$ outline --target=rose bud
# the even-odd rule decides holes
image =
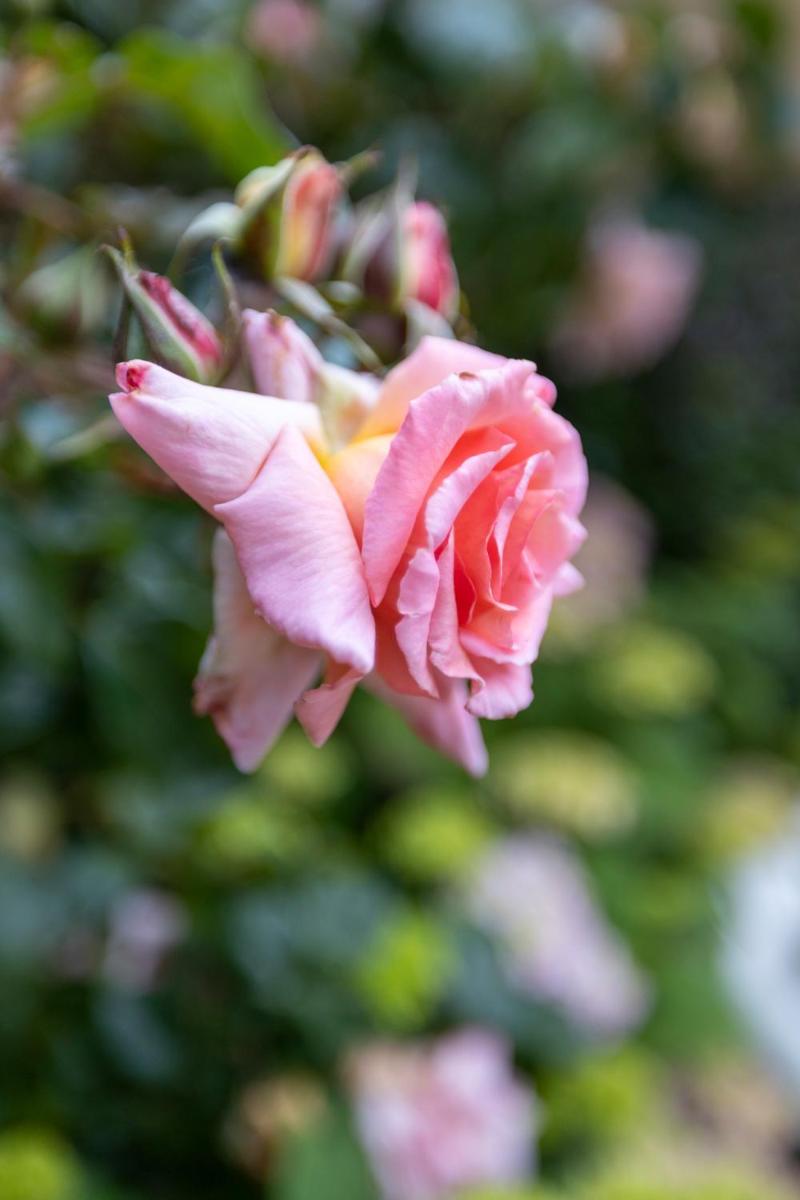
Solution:
[[[108,249],[128,298],[140,322],[149,345],[163,364],[188,378],[204,383],[215,381],[219,376],[224,357],[223,343],[212,324],[166,277],[130,266],[116,250]]]
[[[333,247],[332,229],[343,186],[339,171],[312,148],[305,148],[273,167],[259,168],[244,179],[237,190],[236,201],[243,211],[241,235],[243,248],[258,257],[266,277],[283,276],[310,281],[320,278],[329,265]]]
[[[259,393],[318,405],[329,440],[337,448],[347,443],[364,420],[376,401],[380,383],[373,375],[353,372],[326,361],[310,337],[292,319],[274,312],[263,313],[246,310],[244,314],[244,334],[254,381]]]
[[[406,210],[403,217],[403,234],[401,246],[401,264],[400,295],[403,300],[417,300],[450,320],[454,318],[458,310],[459,296],[458,280],[451,253],[447,225],[441,212],[433,205],[424,201],[417,201]]]
[[[440,211],[427,201],[412,201],[399,185],[387,198],[367,201],[359,211],[343,266],[344,277],[359,285],[367,295],[398,310],[406,310],[409,304],[422,304],[450,322],[457,313],[460,294],[456,272],[451,254],[446,223]]]

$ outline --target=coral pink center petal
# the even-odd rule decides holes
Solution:
[[[502,369],[486,371],[477,376],[453,376],[412,401],[402,426],[395,437],[366,504],[363,545],[365,567],[373,604],[380,603],[414,526],[419,509],[435,477],[462,435],[470,428],[497,424],[503,430],[503,418],[520,414],[528,407],[524,394],[525,384],[533,369],[530,363],[509,362]]]

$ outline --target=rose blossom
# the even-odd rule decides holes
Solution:
[[[533,1168],[536,1105],[533,1093],[513,1078],[507,1045],[500,1037],[482,1029],[465,1029],[427,1045],[375,1044],[356,1050],[347,1066],[359,1135],[370,1160],[384,1200],[438,1200],[474,1186],[515,1183],[525,1178]]]
[[[586,467],[576,431],[552,410],[556,389],[527,362],[507,360],[463,343],[429,337],[379,384],[320,361],[312,344],[267,314],[248,313],[246,338],[256,384],[276,391],[265,396],[198,385],[144,361],[125,363],[117,368],[121,392],[110,398],[120,422],[177,484],[219,520],[224,529],[216,544],[215,633],[204,657],[197,686],[197,707],[211,714],[241,769],[253,769],[295,711],[313,742],[319,745],[331,734],[359,680],[397,707],[420,735],[478,775],[487,765],[477,718],[511,716],[532,702],[530,673],[554,597],[572,590],[579,578],[568,561],[582,540],[579,513],[586,489]],[[322,667],[323,686],[308,690]]]

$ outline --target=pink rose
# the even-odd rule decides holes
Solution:
[[[554,597],[575,588],[578,576],[568,562],[584,535],[578,517],[586,487],[586,467],[577,433],[551,409],[556,389],[527,362],[510,361],[456,341],[428,338],[381,383],[324,363],[313,345],[286,318],[246,313],[246,340],[257,385],[276,394],[260,395],[200,386],[144,361],[120,365],[112,407],[127,430],[177,484],[218,519],[224,529],[216,544],[215,632],[204,657],[197,685],[197,710],[211,714],[241,769],[253,769],[295,711],[315,745],[323,742],[335,727],[359,680],[398,708],[421,736],[478,775],[486,769],[486,756],[477,718],[511,716],[532,701],[530,673]],[[322,668],[322,686],[310,688]]]
[[[427,1045],[380,1043],[365,1046],[351,1055],[347,1072],[354,1103],[357,1128],[385,1200],[443,1200],[468,1188],[519,1182],[528,1176],[535,1163],[536,1102],[533,1092],[513,1077],[508,1047],[502,1039],[483,1029],[464,1029]]]
[[[580,579],[568,562],[584,538],[578,517],[586,493],[587,472],[578,434],[552,410],[556,389],[527,362],[508,360],[453,340],[430,338],[386,377],[378,402],[355,441],[335,458],[329,468],[362,544],[362,555],[377,627],[377,673],[384,684],[403,695],[441,697],[470,686],[465,708],[471,715],[495,719],[515,715],[532,701],[530,667],[537,655],[554,597],[572,591]]]

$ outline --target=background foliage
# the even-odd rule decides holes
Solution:
[[[798,168],[799,28],[791,0],[660,1],[607,5],[576,0],[326,0],[305,41],[276,43],[244,2],[23,0],[0,5],[0,481],[0,987],[0,1195],[5,1200],[246,1198],[367,1200],[376,1193],[354,1130],[342,1064],[348,1051],[377,1037],[414,1038],[477,1022],[502,1032],[542,1101],[539,1186],[489,1197],[730,1200],[795,1194],[793,1107],[756,1063],[716,969],[728,917],[727,880],[742,856],[790,826],[800,767],[800,566]],[[587,592],[558,612],[535,672],[537,702],[515,722],[486,730],[494,767],[477,785],[417,744],[388,711],[359,695],[332,744],[315,753],[293,728],[253,779],[237,776],[209,724],[190,715],[191,682],[210,621],[209,523],[105,422],[118,291],[94,247],[124,224],[146,264],[162,270],[188,219],[243,175],[300,142],[314,142],[333,160],[379,145],[374,187],[409,153],[419,162],[420,191],[449,212],[456,260],[481,345],[535,359],[560,382],[560,409],[580,427],[596,482],[588,517]],[[628,945],[651,994],[647,1018],[624,1037],[602,1038],[517,987],[462,897],[474,866],[497,837],[557,832],[589,873],[596,902]],[[702,277],[680,343],[655,362],[617,362],[587,374],[558,336],[584,277],[587,236],[598,218],[619,212],[690,237],[702,248]],[[195,300],[213,304],[213,278],[201,263],[190,277]],[[560,953],[580,959],[586,951],[576,931]]]

